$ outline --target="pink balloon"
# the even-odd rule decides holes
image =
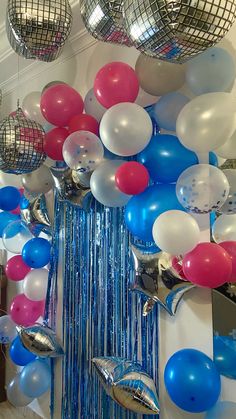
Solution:
[[[15,209],[9,212],[11,212],[11,213],[16,215],[20,215],[21,213],[20,205],[17,205],[19,206]],[[20,188],[19,191],[21,195],[21,197],[24,193],[24,189],[22,188]]]
[[[10,308],[10,314],[13,321],[18,325],[22,326],[27,327],[34,324],[39,318],[44,313],[45,301],[32,301],[27,298],[24,294],[18,294],[12,301]]]
[[[236,282],[236,241],[226,241],[219,244],[229,255],[231,259],[232,263],[232,274],[230,279],[229,282]]]
[[[136,74],[134,70],[128,64],[121,62],[113,62],[106,65],[99,70],[95,78],[94,87],[94,93],[97,99],[105,108],[109,108],[112,106],[122,102],[135,102],[138,95],[139,89],[139,82]]]
[[[232,273],[232,262],[230,256],[219,244],[205,242],[199,244],[190,252],[185,255],[183,261],[183,270],[186,277],[189,281],[193,283],[202,287],[212,288],[216,288],[220,286],[229,281]]]
[[[5,270],[5,271],[7,278],[13,281],[20,281],[24,279],[31,269],[28,265],[25,264],[23,260],[21,255],[16,255],[9,259],[6,265]]]
[[[46,120],[52,124],[59,127],[66,127],[72,117],[83,112],[84,106],[83,100],[79,93],[74,89],[70,86],[66,84],[57,84],[49,88],[42,94],[40,106],[41,106],[41,111]]]

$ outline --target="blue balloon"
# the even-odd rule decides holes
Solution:
[[[157,217],[161,214],[166,211],[175,209],[180,210],[184,210],[176,196],[175,185],[167,184],[162,184],[158,185],[154,185],[150,186],[142,193],[131,198],[128,203],[125,210],[125,219],[128,230],[135,236],[144,241],[149,242],[153,241],[152,230],[153,225]]]
[[[19,366],[24,366],[33,361],[36,357],[36,356],[29,351],[23,346],[19,337],[20,336],[17,336],[12,343],[10,349],[10,357],[13,363]]]
[[[24,367],[21,373],[19,382],[21,391],[28,397],[37,398],[41,396],[49,390],[51,382],[51,371],[48,363],[43,360],[39,360],[37,359]]]
[[[209,155],[209,164],[214,166],[218,167],[218,159],[215,153],[214,152],[210,152]]]
[[[43,238],[34,238],[30,240],[24,245],[24,246],[22,250],[22,257],[25,263],[32,268],[41,268],[48,264],[50,260],[51,245],[50,245],[49,241]]]
[[[222,402],[218,402],[211,410],[206,413],[205,419],[235,419],[236,417],[236,403],[228,401],[220,401]]]
[[[189,167],[198,163],[197,155],[183,146],[175,135],[160,134],[159,135],[153,136],[147,147],[140,153],[136,156],[139,162],[145,165],[149,172],[151,178],[154,182],[167,183],[175,183],[182,172]]]
[[[176,92],[172,92],[168,93],[161,97],[154,107],[154,116],[155,120],[159,127],[169,131],[176,131],[176,124],[178,116],[183,107],[191,100],[184,95],[180,93]]]
[[[12,214],[9,212],[7,212],[3,211],[5,212],[0,212],[0,237],[2,237],[4,229],[11,223],[15,221],[19,221],[20,220],[20,216],[18,215]]]
[[[12,186],[8,186],[0,189],[0,209],[2,209],[4,211],[9,211],[13,210],[18,207],[19,204],[21,199],[21,195],[18,189]]]
[[[197,95],[214,92],[224,92],[228,90],[234,82],[236,73],[234,59],[224,48],[215,47],[207,50],[189,61],[186,67],[186,81],[189,88]]]
[[[165,385],[168,393],[171,399],[179,408],[192,413],[198,413],[206,411],[212,408],[218,400],[221,390],[221,382],[219,373],[213,361],[206,355],[204,353],[194,349],[185,349],[177,352],[170,358],[165,368],[164,377]]]
[[[220,374],[232,379],[236,379],[236,340],[228,336],[214,336],[214,361],[218,370]]]

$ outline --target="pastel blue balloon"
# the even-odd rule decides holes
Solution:
[[[236,340],[228,336],[214,336],[214,361],[220,374],[232,379],[236,379]]]
[[[154,182],[167,183],[171,183],[176,182],[182,172],[189,167],[198,163],[197,155],[192,151],[184,147],[176,136],[167,134],[159,134],[152,137],[150,142],[146,148],[136,156],[139,162],[145,165],[149,172],[151,178]]]
[[[234,59],[224,48],[215,47],[207,50],[187,63],[186,70],[186,81],[189,88],[197,95],[214,92],[225,92],[231,87],[235,79],[236,73]]]
[[[205,419],[235,419],[236,417],[236,403],[228,401],[221,401],[223,402],[218,402],[213,408],[206,413]]]
[[[7,212],[3,211],[5,212],[0,212],[0,237],[2,237],[4,229],[11,223],[15,221],[21,220],[19,215],[12,214],[9,212]]]
[[[154,117],[156,122],[160,128],[171,131],[176,131],[176,122],[179,114],[182,109],[190,100],[189,98],[182,94],[177,92],[171,92],[161,97],[154,107]]]
[[[125,220],[128,230],[135,236],[144,241],[149,242],[153,241],[152,230],[153,225],[157,217],[165,211],[174,209],[183,210],[183,209],[176,196],[175,185],[167,184],[162,184],[158,185],[154,185],[150,186],[142,193],[131,198],[125,208]]]
[[[176,352],[169,360],[165,368],[164,377],[165,385],[168,393],[171,399],[179,408],[192,413],[198,413],[206,411],[212,408],[218,400],[221,390],[221,382],[219,373],[213,361],[206,355],[204,353],[194,349],[186,349]]]
[[[13,210],[18,207],[19,203],[20,203],[21,195],[18,189],[12,186],[8,186],[6,187],[0,188],[0,209],[4,211],[9,211]]]
[[[22,257],[25,263],[32,268],[37,269],[37,268],[41,268],[48,264],[50,260],[51,245],[50,245],[49,241],[43,238],[34,238],[30,240],[29,240],[24,246],[22,250]]]
[[[23,346],[19,337],[20,336],[17,336],[12,343],[10,349],[10,357],[13,363],[19,366],[24,366],[28,364],[33,361],[36,357],[36,356],[29,351]]]
[[[40,397],[49,390],[51,382],[51,371],[48,363],[43,360],[39,360],[37,359],[24,367],[20,375],[19,385],[21,390],[27,397],[36,398]]]

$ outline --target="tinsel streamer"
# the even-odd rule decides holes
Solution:
[[[91,361],[93,357],[104,356],[117,356],[140,362],[158,385],[158,314],[157,306],[147,318],[143,317],[140,296],[130,290],[134,275],[130,252],[130,239],[124,223],[123,210],[105,208],[96,203],[89,213],[67,203],[56,203],[57,215],[54,246],[58,247],[58,238],[61,233],[62,238],[64,274],[63,283],[63,340],[65,355],[62,361],[62,378],[61,419],[89,419],[132,419],[142,417],[120,407],[109,398],[99,382]]]

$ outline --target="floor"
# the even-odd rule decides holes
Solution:
[[[25,419],[23,418],[32,419],[39,419],[39,416],[33,412],[29,409],[25,408],[17,408],[17,409],[10,405],[10,404],[6,402],[0,404],[0,419]]]

